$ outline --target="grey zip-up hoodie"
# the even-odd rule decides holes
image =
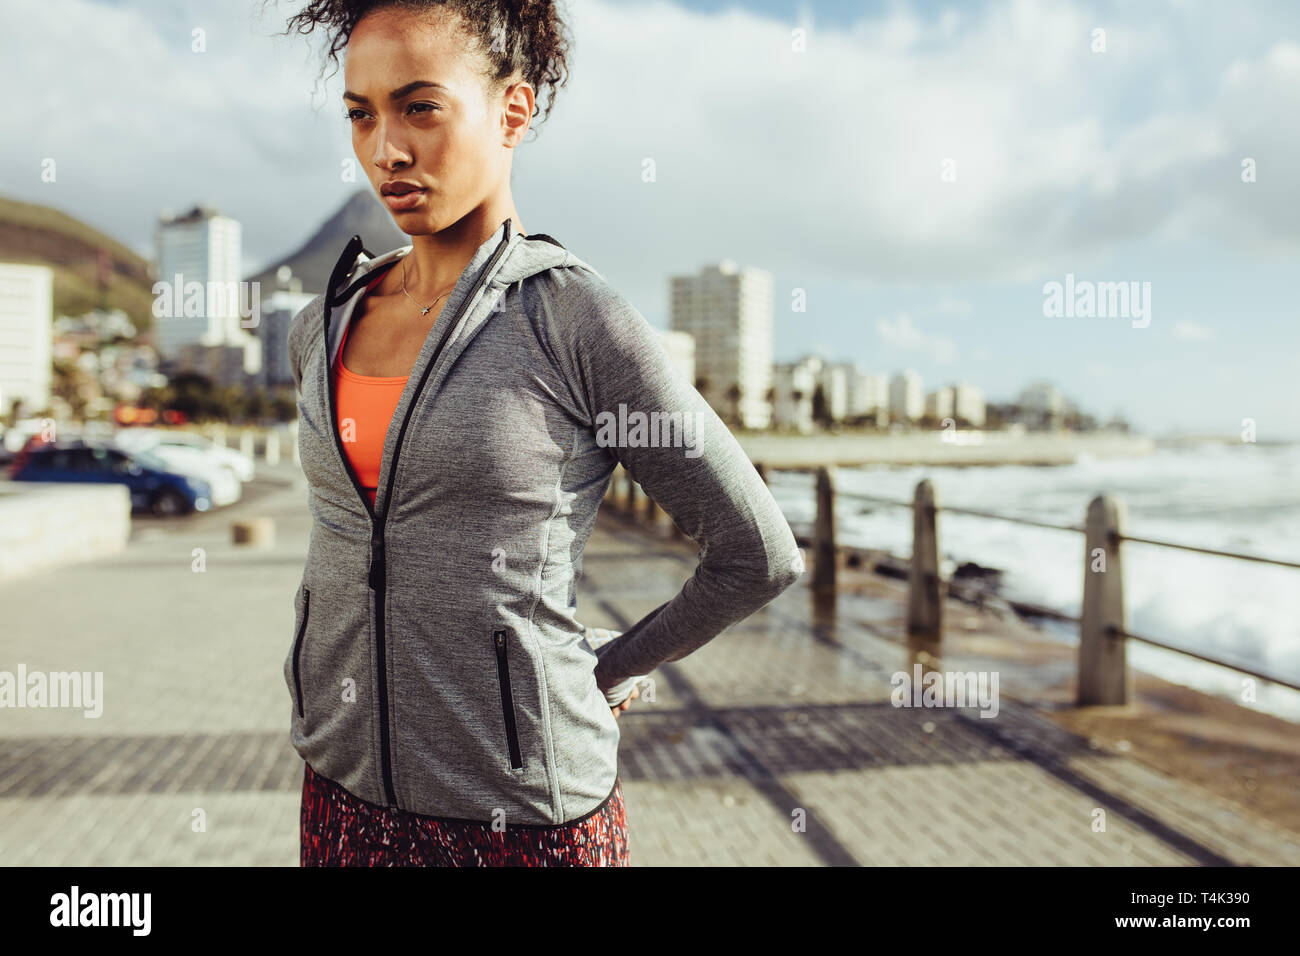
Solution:
[[[295,635],[283,672],[293,700],[290,740],[311,767],[371,803],[442,818],[551,827],[586,817],[611,797],[617,771],[618,723],[609,710],[660,663],[680,659],[763,606],[796,580],[804,567],[793,534],[765,484],[725,425],[672,364],[654,328],[594,270],[548,236],[519,236],[508,219],[479,248],[454,287],[417,358],[387,431],[373,510],[343,452],[329,371],[366,281],[410,251],[409,245],[371,259],[355,235],[339,260],[327,289],[292,319],[287,347],[299,397],[299,449],[313,520],[306,563],[295,601]],[[610,641],[589,643],[575,614],[582,553],[617,461],[701,548],[699,565],[679,593]]]

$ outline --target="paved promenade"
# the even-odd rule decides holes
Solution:
[[[982,718],[976,709],[896,708],[889,704],[890,674],[912,668],[906,647],[886,637],[901,608],[877,596],[843,594],[831,614],[813,604],[805,581],[695,654],[656,671],[653,700],[639,700],[619,719],[633,865],[955,865],[1300,864],[1300,837],[1243,808],[1126,756],[1095,748],[1018,700],[1004,681],[996,718]],[[125,553],[0,585],[4,620],[1,669],[104,671],[104,713],[97,720],[62,710],[0,710],[0,864],[298,865],[297,823],[302,764],[286,738],[290,704],[280,669],[292,637],[292,595],[302,567],[309,524],[303,487],[286,466],[280,486],[261,481],[236,509],[179,523],[141,520]],[[624,628],[669,598],[693,572],[696,545],[652,538],[603,509],[585,557],[579,615],[590,626]],[[239,513],[273,515],[278,539],[269,551],[231,546],[229,520]]]

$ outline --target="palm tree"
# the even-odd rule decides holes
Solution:
[[[726,394],[730,405],[732,422],[738,426],[742,423],[740,412],[740,399],[743,394],[739,384],[732,384],[728,389]]]
[[[777,391],[775,387],[771,386],[765,392],[765,400],[769,407],[770,412],[769,417],[769,428],[776,428],[776,419],[775,410]]]
[[[812,418],[820,425],[825,426],[829,424],[830,417],[828,404],[823,387],[819,382],[816,386],[812,399]]]

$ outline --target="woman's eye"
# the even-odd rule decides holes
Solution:
[[[368,118],[367,112],[358,108],[352,108],[345,111],[344,118],[354,124]],[[428,112],[442,109],[434,103],[412,103],[408,108],[408,112]]]

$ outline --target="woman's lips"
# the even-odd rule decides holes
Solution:
[[[422,202],[427,191],[423,189],[418,189],[399,194],[386,195],[382,197],[390,210],[397,211],[404,211],[412,209]]]

